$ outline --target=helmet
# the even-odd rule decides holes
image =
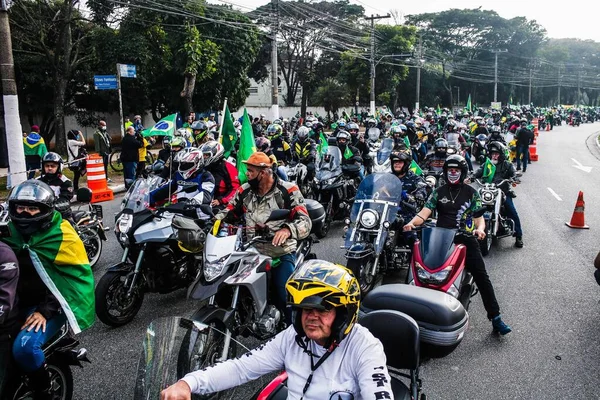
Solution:
[[[187,138],[190,136],[190,132],[185,128],[181,128],[177,130],[174,135],[177,137]]]
[[[446,127],[449,132],[453,132],[455,129],[457,124],[456,123],[454,120],[448,120]]]
[[[200,151],[202,152],[204,159],[204,165],[208,166],[219,161],[223,159],[224,155],[224,148],[222,144],[214,140],[212,140],[207,142],[200,147]]]
[[[525,117],[521,118],[520,117],[520,121],[521,125],[523,123],[528,123],[528,122],[527,118],[523,118]]]
[[[303,143],[304,142],[307,140],[310,132],[308,127],[304,126],[299,128],[298,129],[296,134],[299,141]]]
[[[275,118],[277,119],[273,120],[272,125],[283,125],[282,120],[279,118]]]
[[[456,184],[463,183],[466,176],[468,172],[468,167],[465,158],[459,155],[455,154],[448,157],[444,163],[443,167],[443,171],[444,177],[450,184]],[[451,168],[459,168],[461,171],[459,179],[453,182],[448,176],[448,170]]]
[[[369,129],[369,130],[367,133],[369,141],[373,142],[377,142],[380,138],[380,133],[378,130],[374,129]]]
[[[390,130],[391,135],[393,136],[397,134],[401,136],[403,132],[401,125],[393,125]]]
[[[402,151],[398,152],[392,152],[390,155],[390,160],[393,174],[394,173],[406,174],[410,167],[412,158],[412,154],[407,151]],[[397,161],[403,161],[404,165],[400,171],[396,171],[394,168],[394,163]]]
[[[345,139],[347,144],[351,139],[351,135],[348,132],[344,130],[340,130],[337,135],[336,138],[336,139],[339,145],[339,140],[341,139]]]
[[[354,123],[349,123],[347,126],[347,131],[352,134],[354,131],[355,135],[357,132],[358,134],[359,128],[358,124]]]
[[[346,126],[346,121],[343,119],[341,119],[337,121],[337,124],[340,129],[344,129]]]
[[[260,138],[256,138],[255,143],[256,149],[261,152],[265,153],[269,152],[269,151],[271,147],[271,141],[268,139],[264,137],[258,137]]]
[[[277,139],[279,137],[283,134],[283,128],[278,124],[272,124],[268,126],[267,131],[267,137],[271,140]]]
[[[30,235],[37,231],[48,229],[52,220],[54,212],[55,195],[52,189],[45,183],[39,180],[27,180],[14,188],[11,192],[8,198],[9,216],[16,230],[23,235]],[[27,212],[24,211],[20,213],[17,210],[19,206],[39,207],[39,213],[32,216]]]
[[[434,151],[436,156],[441,157],[446,157],[447,153],[448,143],[446,139],[442,138],[438,138],[434,143]]]
[[[487,147],[488,147],[488,151],[491,156],[491,153],[495,152],[500,154],[499,161],[504,161],[506,154],[506,147],[503,143],[496,141],[492,141],[494,142],[489,143]]]
[[[494,125],[493,127],[492,125],[491,132],[494,133],[500,133],[501,131],[501,130],[500,126]]]
[[[240,121],[236,120],[233,124],[236,129],[241,127],[241,125]]]
[[[376,120],[372,118],[371,118],[366,121],[367,125],[367,127],[369,127],[376,126],[377,124]]]
[[[189,151],[181,152],[177,154],[176,158],[178,162],[178,170],[181,175],[184,179],[188,179],[196,173],[201,170],[204,164],[204,160],[202,152],[199,150],[194,148]]]
[[[292,307],[292,322],[297,333],[301,337],[307,336],[302,327],[302,314],[300,310],[304,308],[325,310],[336,309],[336,316],[331,328],[331,335],[326,344],[327,348],[340,343],[351,331],[358,318],[358,313],[360,302],[360,288],[357,280],[350,270],[338,264],[320,260],[311,260],[305,262],[291,275],[286,284],[287,298],[287,304]]]
[[[162,143],[163,144],[163,148],[168,149],[171,147],[172,138],[169,136],[164,136]]]
[[[41,176],[46,177],[53,178],[61,174],[62,172],[62,167],[63,161],[62,157],[58,154],[54,152],[49,152],[45,154],[42,160],[42,167]],[[51,173],[46,173],[44,167],[46,162],[51,162],[59,164],[56,173],[50,174]]]
[[[310,121],[306,121],[305,123],[305,127],[309,128],[307,129],[312,129],[313,123]]]
[[[203,121],[195,121],[191,124],[190,128],[194,131],[194,137],[196,140],[200,140],[204,138],[208,131],[208,125]]]
[[[415,127],[415,123],[414,122],[409,120],[410,121],[407,121],[405,125],[408,128],[406,129],[410,128],[414,128]]]
[[[173,137],[171,141],[171,148],[177,147],[184,148],[186,147],[186,143],[185,140],[181,137]]]

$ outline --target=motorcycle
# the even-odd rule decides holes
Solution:
[[[74,227],[83,242],[88,258],[90,266],[93,268],[99,261],[103,246],[102,241],[108,241],[103,224],[103,209],[101,205],[91,204],[92,192],[89,188],[79,188],[76,194],[77,202],[86,203],[88,210],[83,210],[79,209],[72,212],[72,217],[75,224]]]
[[[297,162],[290,162],[286,167],[286,173],[290,182],[295,182],[306,200],[313,197],[312,188],[310,183],[307,178],[308,174],[308,170],[305,164]]]
[[[143,179],[137,179],[125,196],[121,205],[121,211],[116,215],[115,234],[124,251],[120,262],[108,268],[98,283],[95,293],[96,312],[100,320],[107,325],[117,327],[130,323],[141,308],[145,294],[151,292],[165,294],[186,287],[193,282],[201,268],[202,259],[181,248],[173,233],[172,223],[174,216],[188,211],[186,203],[179,203],[155,210],[149,208],[149,200],[150,192],[160,186],[162,180],[156,176]],[[199,207],[207,217],[213,214],[209,205]],[[197,190],[197,186],[190,186],[184,190],[192,192]]]
[[[392,228],[395,223],[401,205],[402,191],[402,183],[394,174],[380,173],[368,175],[361,183],[350,214],[350,218],[346,219],[347,230],[345,244],[347,264],[346,265],[358,279],[363,294],[368,293],[375,284],[378,276],[402,261],[402,255],[395,253],[396,233]]]
[[[484,134],[479,134],[474,138],[472,145],[471,153],[479,163],[483,163],[488,155],[487,152],[487,147],[488,137]]]
[[[382,141],[380,146],[377,151],[376,156],[372,159],[374,160],[372,168],[372,173],[391,173],[391,165],[390,156],[393,150],[394,146],[394,142],[392,138],[387,138]]]
[[[485,212],[483,216],[485,220],[485,230],[486,236],[484,240],[479,242],[482,254],[484,256],[488,255],[491,249],[493,243],[495,243],[501,238],[508,237],[512,237],[515,231],[515,225],[513,220],[505,216],[504,206],[506,195],[501,187],[510,183],[507,179],[497,184],[491,183],[484,183],[479,180],[475,180],[480,186],[478,190]]]
[[[64,324],[56,335],[43,346],[42,350],[44,354],[50,378],[53,399],[70,400],[73,398],[73,392],[74,388],[73,377],[71,366],[78,366],[83,369],[83,362],[90,363],[87,354],[87,350],[84,348],[77,349],[79,342],[70,336],[68,324]],[[8,379],[3,399],[21,400],[34,398],[34,389],[30,384],[28,376],[24,373],[20,374],[16,366],[12,366],[10,374],[18,375]]]
[[[313,192],[317,201],[322,204],[325,210],[325,220],[320,230],[315,232],[318,238],[326,238],[333,220],[343,220],[346,216],[356,192],[356,182],[354,178],[347,177],[342,168],[342,155],[340,149],[336,146],[329,145],[327,152],[318,159],[316,172],[315,183],[313,188]],[[358,170],[358,166],[349,166],[354,167]]]

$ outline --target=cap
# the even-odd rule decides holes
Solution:
[[[40,130],[39,126],[35,125],[31,126],[32,133],[33,132],[39,133],[40,131]]]
[[[257,167],[270,167],[272,166],[272,162],[270,158],[263,152],[256,152],[251,155],[246,161],[242,161],[243,163]]]
[[[215,113],[210,113],[210,116],[213,117],[215,116]]]

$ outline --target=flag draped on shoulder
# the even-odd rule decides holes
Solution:
[[[483,182],[487,183],[491,183],[493,181],[496,169],[496,167],[491,161],[488,157],[486,160],[484,164],[484,168],[482,178]]]
[[[173,136],[175,131],[177,118],[177,114],[172,114],[163,118],[159,121],[152,127],[141,132],[144,137],[153,136]]]
[[[239,142],[239,147],[237,155],[237,161],[236,166],[238,170],[238,176],[241,184],[247,182],[246,171],[247,171],[246,164],[242,162],[245,161],[256,151],[255,139],[254,138],[252,126],[246,108],[244,111],[242,126]]]
[[[95,320],[95,300],[93,275],[83,243],[74,229],[67,220],[63,220],[59,212],[54,211],[50,229],[34,232],[27,242],[14,227],[11,222],[9,226],[11,236],[1,239],[7,244],[18,254],[24,251],[28,252],[33,266],[43,282],[51,293],[56,297],[67,320],[72,330],[76,334],[92,326]]]
[[[229,108],[226,106],[224,115],[222,133],[220,137],[224,148],[224,157],[227,158],[233,150],[236,143],[238,139],[237,137],[237,133],[235,129]]]
[[[42,157],[48,152],[44,140],[39,134],[35,133],[31,133],[23,139],[24,147],[24,152],[25,156],[37,156]]]

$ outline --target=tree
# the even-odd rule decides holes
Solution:
[[[329,112],[336,113],[338,109],[348,103],[348,98],[345,86],[333,78],[327,78],[323,84],[323,85],[318,88],[315,95],[315,100],[325,108],[325,111]]]

